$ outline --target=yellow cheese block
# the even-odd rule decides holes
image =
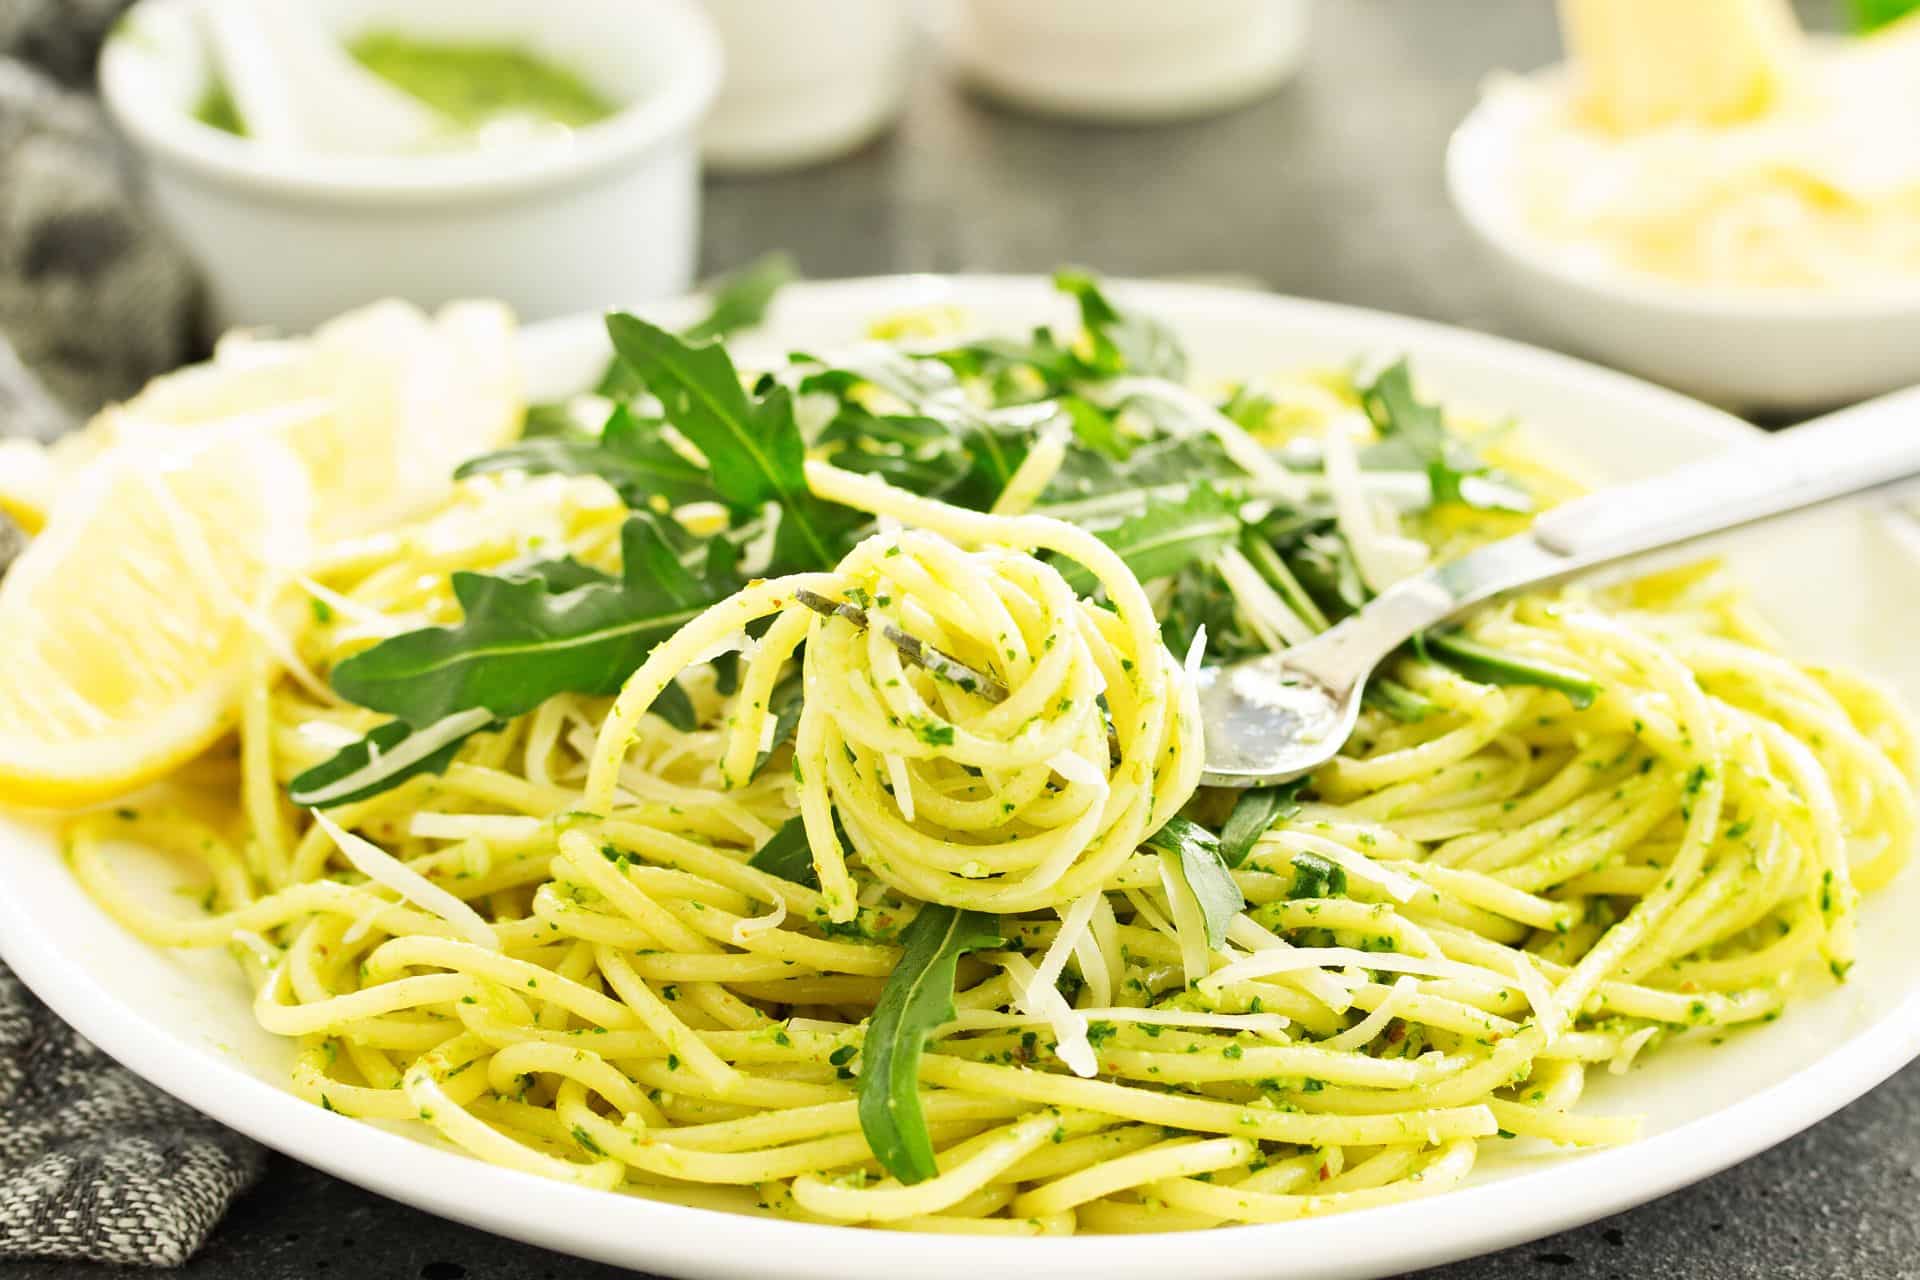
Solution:
[[[1776,107],[1796,78],[1803,36],[1787,0],[1560,0],[1561,24],[1569,56],[1575,70],[1582,109],[1595,124],[1620,133],[1680,123],[1729,124],[1752,119]]]

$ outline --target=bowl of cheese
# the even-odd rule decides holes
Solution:
[[[1561,13],[1570,55],[1568,63],[1524,76],[1497,76],[1450,144],[1447,171],[1453,202],[1492,257],[1519,312],[1568,346],[1702,397],[1743,410],[1789,415],[1872,395],[1920,380],[1920,131],[1920,22],[1901,22],[1869,37],[1807,39],[1782,0],[1564,0]]]

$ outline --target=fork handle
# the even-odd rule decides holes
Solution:
[[[1529,530],[1397,583],[1341,624],[1287,653],[1287,663],[1341,694],[1363,679],[1372,666],[1416,633],[1469,606],[1515,590],[1547,584],[1589,568],[1831,500],[1920,477],[1920,390],[1920,386],[1859,405],[1644,480],[1602,490],[1544,513]]]
[[[1823,502],[1920,476],[1920,387],[1867,402],[1642,481],[1597,492],[1545,513],[1533,524],[1532,535],[1544,550],[1584,567],[1675,544]]]

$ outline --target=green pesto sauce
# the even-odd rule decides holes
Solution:
[[[244,136],[247,130],[224,83],[216,80],[210,86],[193,112],[194,118],[207,125],[232,134]]]
[[[615,113],[619,108],[577,75],[515,45],[495,43],[452,43],[422,40],[390,32],[373,32],[358,37],[346,46],[349,53],[370,71],[434,109],[464,132],[475,132],[491,122],[506,117],[521,117],[571,127],[590,125]],[[223,83],[213,83],[192,114],[204,124],[244,137],[247,129]]]
[[[463,128],[473,130],[502,115],[526,115],[573,127],[588,125],[611,115],[618,108],[576,75],[517,46],[492,43],[444,43],[418,40],[394,33],[371,32],[351,42],[349,52],[369,70],[436,109]]]

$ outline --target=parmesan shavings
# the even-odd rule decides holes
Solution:
[[[368,840],[343,828],[320,810],[309,810],[317,823],[329,835],[350,864],[373,881],[399,894],[401,898],[448,922],[467,940],[491,950],[499,951],[503,947],[494,929],[469,905],[448,891],[435,885]]]
[[[893,791],[893,796],[902,817],[908,824],[915,821],[916,813],[910,773],[905,759],[896,753],[884,753],[884,762]]]
[[[1268,949],[1223,967],[1202,981],[1201,986],[1214,989],[1223,984],[1302,970],[1325,970],[1343,966],[1457,980],[1499,988],[1513,981],[1494,971],[1458,961],[1436,957],[1418,957],[1389,952],[1368,952],[1346,947]]]
[[[386,754],[372,754],[367,763],[316,792],[302,797],[309,806],[323,807],[355,794],[370,785],[431,755],[447,745],[476,731],[492,721],[493,714],[483,707],[457,712],[409,735]]]
[[[1015,983],[1016,999],[1024,1013],[1045,1019],[1054,1031],[1060,1057],[1078,1076],[1089,1077],[1097,1073],[1097,1063],[1088,1037],[1086,1018],[1068,1005],[1055,986],[1069,956],[1086,933],[1102,893],[1097,890],[1076,900],[1061,912],[1061,926],[1037,968],[1029,964],[1024,957],[1009,954],[1007,968]]]
[[[1623,1039],[1618,1050],[1609,1063],[1608,1070],[1610,1074],[1623,1075],[1627,1073],[1638,1053],[1660,1030],[1657,1026],[1649,1025],[1630,1034]]]
[[[487,814],[463,814],[422,811],[414,814],[408,824],[411,836],[430,839],[461,840],[473,839],[506,843],[537,839],[545,827],[543,820],[531,816]]]
[[[787,906],[784,897],[775,894],[772,911],[765,915],[736,921],[729,932],[734,945],[745,946],[755,937],[780,928],[787,915]]]
[[[1417,984],[1411,976],[1404,976],[1396,982],[1386,998],[1364,1019],[1348,1029],[1320,1042],[1320,1047],[1347,1052],[1360,1050],[1385,1030],[1405,1001],[1417,991]]]
[[[1426,544],[1378,529],[1372,502],[1363,485],[1352,433],[1362,426],[1356,415],[1343,415],[1328,421],[1323,438],[1325,474],[1339,529],[1349,543],[1362,579],[1376,593],[1422,568],[1430,557]]]
[[[1215,563],[1242,614],[1265,646],[1271,649],[1281,649],[1304,643],[1314,635],[1313,630],[1291,609],[1238,548],[1229,546],[1221,552]]]

